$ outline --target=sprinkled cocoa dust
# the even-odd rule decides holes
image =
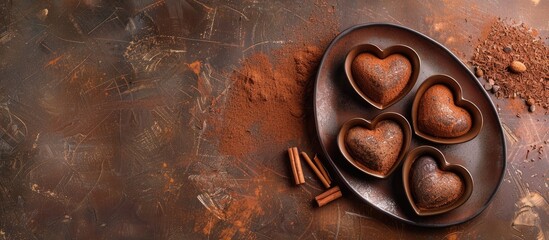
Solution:
[[[305,100],[312,94],[312,79],[322,53],[321,49],[315,46],[303,46],[303,48],[284,48],[276,51],[274,55],[279,56],[272,61],[266,54],[260,53],[252,55],[243,62],[242,67],[233,74],[232,78],[233,84],[226,110],[220,145],[220,152],[232,155],[238,155],[256,151],[258,147],[285,142],[297,139],[304,134],[303,109],[307,108]]]
[[[337,30],[334,21],[310,18],[307,29],[319,35],[294,31],[297,36],[297,40],[269,53],[255,53],[243,60],[240,68],[234,71],[231,76],[231,86],[223,117],[218,118],[219,123],[214,123],[221,138],[219,149],[221,153],[238,156],[256,152],[271,146],[280,146],[280,151],[284,149],[284,144],[293,141],[298,142],[307,136],[306,131],[307,127],[313,125],[312,118],[307,118],[307,114],[312,113],[312,98],[314,77],[325,47],[335,37]]]

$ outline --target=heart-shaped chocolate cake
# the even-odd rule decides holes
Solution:
[[[368,168],[384,175],[389,172],[398,159],[400,151],[403,145],[403,131],[400,126],[400,125],[390,120],[385,120],[379,122],[373,130],[371,130],[363,126],[356,126],[348,130],[347,134],[345,137],[345,144],[352,157]]]
[[[354,80],[362,92],[372,100],[378,103],[385,104],[389,103],[400,95],[410,79],[412,71],[412,66],[409,60],[404,56],[400,54],[392,54],[385,58],[381,59],[370,53],[361,53],[355,57],[351,66],[351,70]]]
[[[455,105],[452,91],[446,86],[442,84],[436,84],[427,89],[419,101],[417,123],[417,127],[423,132],[436,137],[452,138],[461,136],[467,133],[471,129],[472,123],[472,119],[470,114],[467,110]]]
[[[431,209],[445,206],[454,202],[464,193],[464,182],[456,173],[440,170],[435,160],[429,156],[422,156],[415,160],[411,168],[410,181],[413,198],[416,205],[421,209]]]

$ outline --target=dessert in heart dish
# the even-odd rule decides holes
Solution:
[[[472,194],[473,186],[472,176],[465,167],[447,161],[442,151],[433,146],[420,146],[408,152],[412,139],[419,138],[421,144],[430,142],[434,145],[450,145],[464,143],[476,137],[480,132],[483,123],[481,111],[474,103],[463,98],[461,85],[450,76],[444,75],[431,75],[413,92],[421,68],[419,56],[412,48],[402,45],[394,45],[383,50],[371,44],[364,44],[355,47],[347,54],[344,65],[347,79],[352,88],[364,102],[364,107],[376,107],[381,113],[369,119],[361,118],[353,118],[347,121],[341,126],[337,139],[338,148],[345,159],[358,170],[374,178],[385,179],[395,172],[403,161],[401,169],[403,188],[394,191],[404,191],[411,207],[417,215],[422,216],[441,214],[453,210],[467,201]],[[388,108],[402,100],[407,94],[414,94],[410,112],[383,112]],[[411,116],[408,120],[405,116]]]
[[[374,119],[371,122],[361,118],[355,118],[348,121],[343,125],[339,133],[337,141],[340,149],[345,158],[358,169],[367,174],[380,178],[385,178],[391,174],[398,166],[401,161],[405,156],[410,144],[412,132],[410,125],[406,119],[401,115],[397,113],[388,112],[379,115]]]
[[[434,75],[425,80],[422,85],[418,88],[413,102],[412,111],[412,121],[415,133],[422,138],[436,143],[447,144],[453,144],[462,143],[470,140],[477,136],[482,127],[482,116],[480,111],[477,106],[471,102],[462,98],[462,90],[458,83],[450,77],[445,75]]]
[[[405,193],[415,213],[421,216],[426,216],[438,214],[446,212],[456,208],[465,203],[472,193],[473,187],[473,181],[470,173],[463,166],[448,163],[440,150],[430,146],[421,146],[409,152],[403,166],[403,178]]]
[[[353,88],[366,102],[379,109],[384,109],[394,104],[400,100],[414,87],[419,73],[420,61],[418,56],[413,49],[402,45],[396,45],[383,50],[371,44],[364,44],[353,48],[347,55],[345,62],[345,72],[350,83]]]

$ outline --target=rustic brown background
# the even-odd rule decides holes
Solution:
[[[302,187],[292,186],[288,180],[289,173],[283,151],[289,145],[269,146],[266,150],[238,156],[223,154],[217,150],[219,139],[215,135],[205,134],[213,102],[222,112],[230,82],[229,73],[240,66],[240,61],[256,51],[271,54],[272,50],[318,33],[295,26],[325,18],[318,24],[331,23],[340,31],[356,24],[371,22],[389,22],[403,25],[428,35],[446,46],[465,62],[470,58],[477,40],[494,17],[511,18],[537,29],[542,37],[549,36],[549,0],[496,1],[290,1],[122,0],[118,1],[84,0],[1,0],[0,9],[0,239],[205,239],[209,238],[262,239],[301,238],[305,239],[412,238],[448,239],[464,238],[515,239],[549,239],[549,117],[544,109],[529,114],[520,100],[493,100],[499,109],[508,144],[507,170],[502,184],[491,205],[478,218],[453,227],[433,229],[413,227],[387,217],[350,195],[321,208],[315,208],[310,200],[323,190],[310,171],[306,172],[308,184]],[[203,91],[197,78],[208,79],[208,97]],[[544,146],[545,152],[530,151],[533,145]],[[192,69],[196,61],[200,63],[201,70]],[[334,37],[328,34],[319,38]]]

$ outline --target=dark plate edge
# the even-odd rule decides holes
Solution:
[[[458,62],[463,68],[467,69],[468,74],[475,79],[476,79],[467,66],[448,49],[444,46],[431,38],[419,32],[400,25],[385,23],[379,23],[375,22],[373,23],[361,24],[352,26],[339,33],[329,44],[324,53],[316,74],[313,95],[314,102],[313,103],[315,123],[315,127],[318,139],[322,149],[322,154],[330,161],[328,161],[332,169],[342,181],[346,188],[374,208],[392,217],[403,221],[412,225],[424,227],[446,227],[466,222],[476,217],[487,208],[492,201],[495,195],[498,191],[501,185],[507,165],[506,143],[502,125],[494,104],[489,95],[484,91],[482,91],[484,95],[489,101],[492,113],[497,117],[497,123],[502,134],[503,158],[504,156],[503,169],[499,182],[486,203],[475,213],[462,221],[445,224],[425,224],[412,221],[408,219],[397,216],[369,203],[357,192],[352,188],[350,186],[339,170],[334,166],[334,162],[328,154],[326,149],[320,140],[319,125],[316,102],[319,76],[319,72],[323,67],[328,53],[332,48],[335,43],[350,32],[362,28],[376,26],[380,26],[397,28],[409,31],[427,39],[450,54],[451,57]],[[481,84],[477,81],[475,81],[478,87],[482,88]]]

